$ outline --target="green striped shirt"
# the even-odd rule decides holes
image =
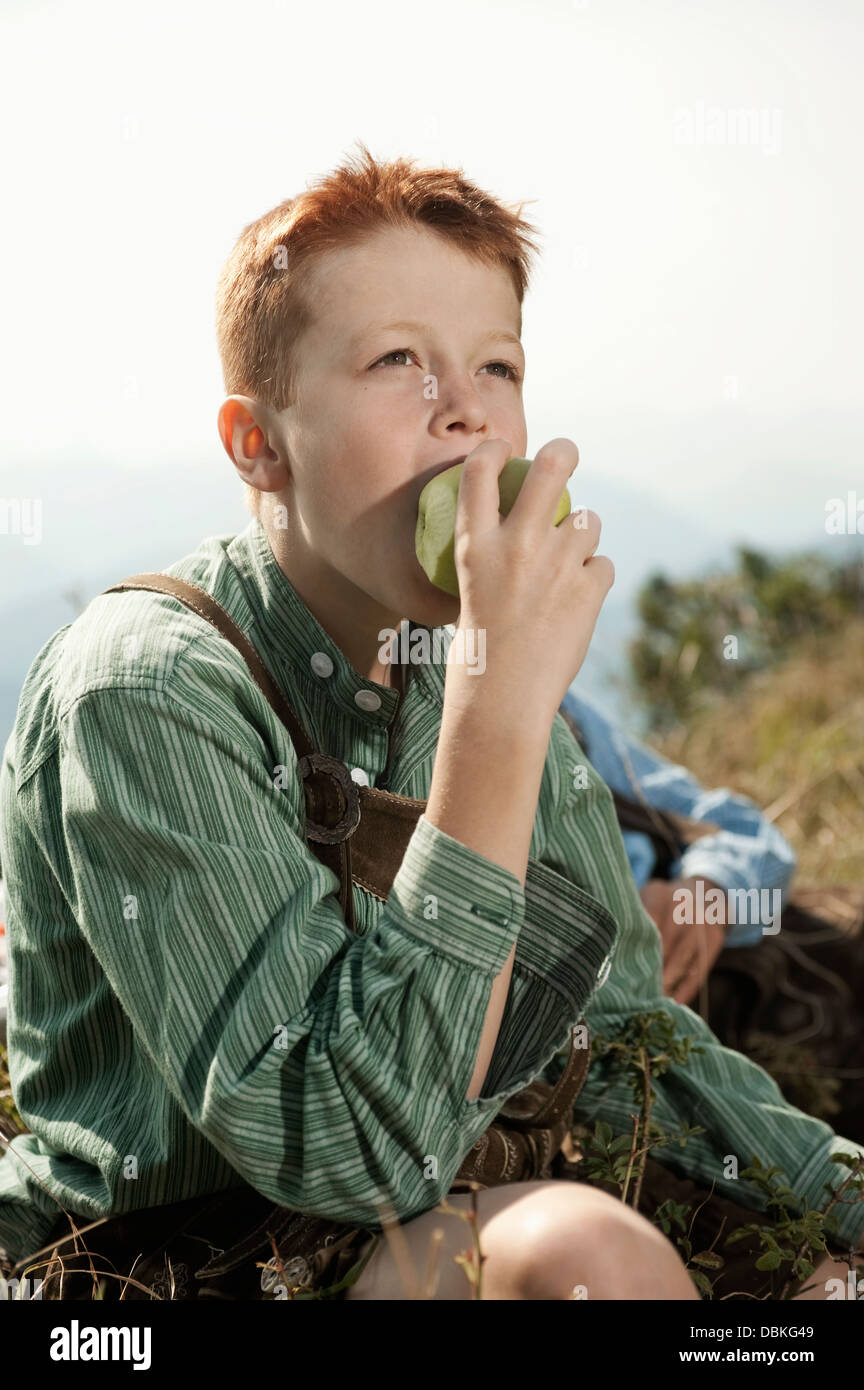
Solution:
[[[573,1023],[615,1032],[633,1012],[663,1008],[706,1049],[657,1079],[653,1117],[668,1130],[685,1121],[706,1129],[682,1148],[656,1150],[658,1161],[763,1211],[759,1190],[723,1177],[725,1155],[780,1164],[796,1194],[819,1206],[848,1171],[830,1161],[831,1148],[858,1149],[788,1103],[766,1072],[719,1042],[695,1012],[662,997],[661,939],[636,890],[609,793],[559,714],[552,727],[524,883],[420,817],[386,903],[355,885],[356,937],[339,913],[337,877],[311,853],[303,836],[304,804],[293,744],[234,648],[205,621],[172,597],[129,592],[100,596],[42,647],[28,673],[0,773],[0,859],[7,882],[10,1066],[15,1103],[31,1133],[16,1138],[0,1160],[0,1243],[13,1260],[44,1243],[62,1204],[91,1219],[214,1192],[246,1181],[274,1202],[340,1220],[381,1226],[383,1198],[403,1221],[434,1207],[505,1100],[538,1076],[557,1077]],[[211,537],[166,571],[204,587],[232,614],[276,677],[317,748],[343,759],[358,780],[379,785],[390,752],[388,791],[427,798],[442,715],[447,628],[438,660],[409,666],[404,692],[359,677],[281,572],[260,521],[239,534]],[[576,1104],[576,1117],[631,1132],[630,1085],[598,1059]],[[515,964],[504,1016],[482,1093],[467,1101],[492,982],[516,942]],[[864,1227],[864,1208],[842,1208],[835,1229],[856,1242]]]

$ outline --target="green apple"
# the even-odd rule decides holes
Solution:
[[[417,559],[433,585],[456,597],[460,596],[454,556],[454,533],[459,488],[463,464],[459,463],[439,473],[427,483],[420,494],[415,539]],[[507,516],[515,502],[531,464],[530,459],[510,458],[498,478],[500,513]],[[570,497],[566,487],[558,503],[553,523],[556,527],[571,511]]]

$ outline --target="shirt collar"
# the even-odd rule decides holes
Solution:
[[[258,518],[253,518],[245,530],[236,535],[228,549],[228,557],[239,573],[251,609],[254,631],[246,633],[277,679],[289,668],[306,695],[316,691],[352,719],[385,726],[391,723],[404,697],[398,690],[363,678],[350,664],[341,649],[320,624],[282,570],[274,556],[266,530]],[[405,619],[401,625],[399,654],[406,663],[402,675],[405,696],[411,683],[440,701],[437,684],[443,685],[443,673],[430,671],[425,664],[406,662],[411,632],[420,625]]]

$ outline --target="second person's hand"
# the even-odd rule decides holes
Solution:
[[[700,921],[675,921],[683,915],[675,897],[676,893],[685,888],[691,895],[690,902],[699,901],[698,879],[690,877],[684,879],[670,880],[649,879],[640,891],[640,899],[659,930],[663,952],[663,993],[677,1002],[689,1005],[695,999],[700,987],[724,946],[726,933],[725,914],[723,924]],[[711,880],[702,879],[705,896],[712,889],[723,890]]]

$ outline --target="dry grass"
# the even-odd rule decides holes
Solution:
[[[801,643],[785,663],[746,679],[737,695],[723,698],[687,727],[679,726],[664,737],[650,740],[660,753],[685,766],[707,787],[726,786],[753,799],[789,840],[798,858],[798,880],[836,884],[864,882],[864,618],[851,622],[841,635],[815,634]]]

